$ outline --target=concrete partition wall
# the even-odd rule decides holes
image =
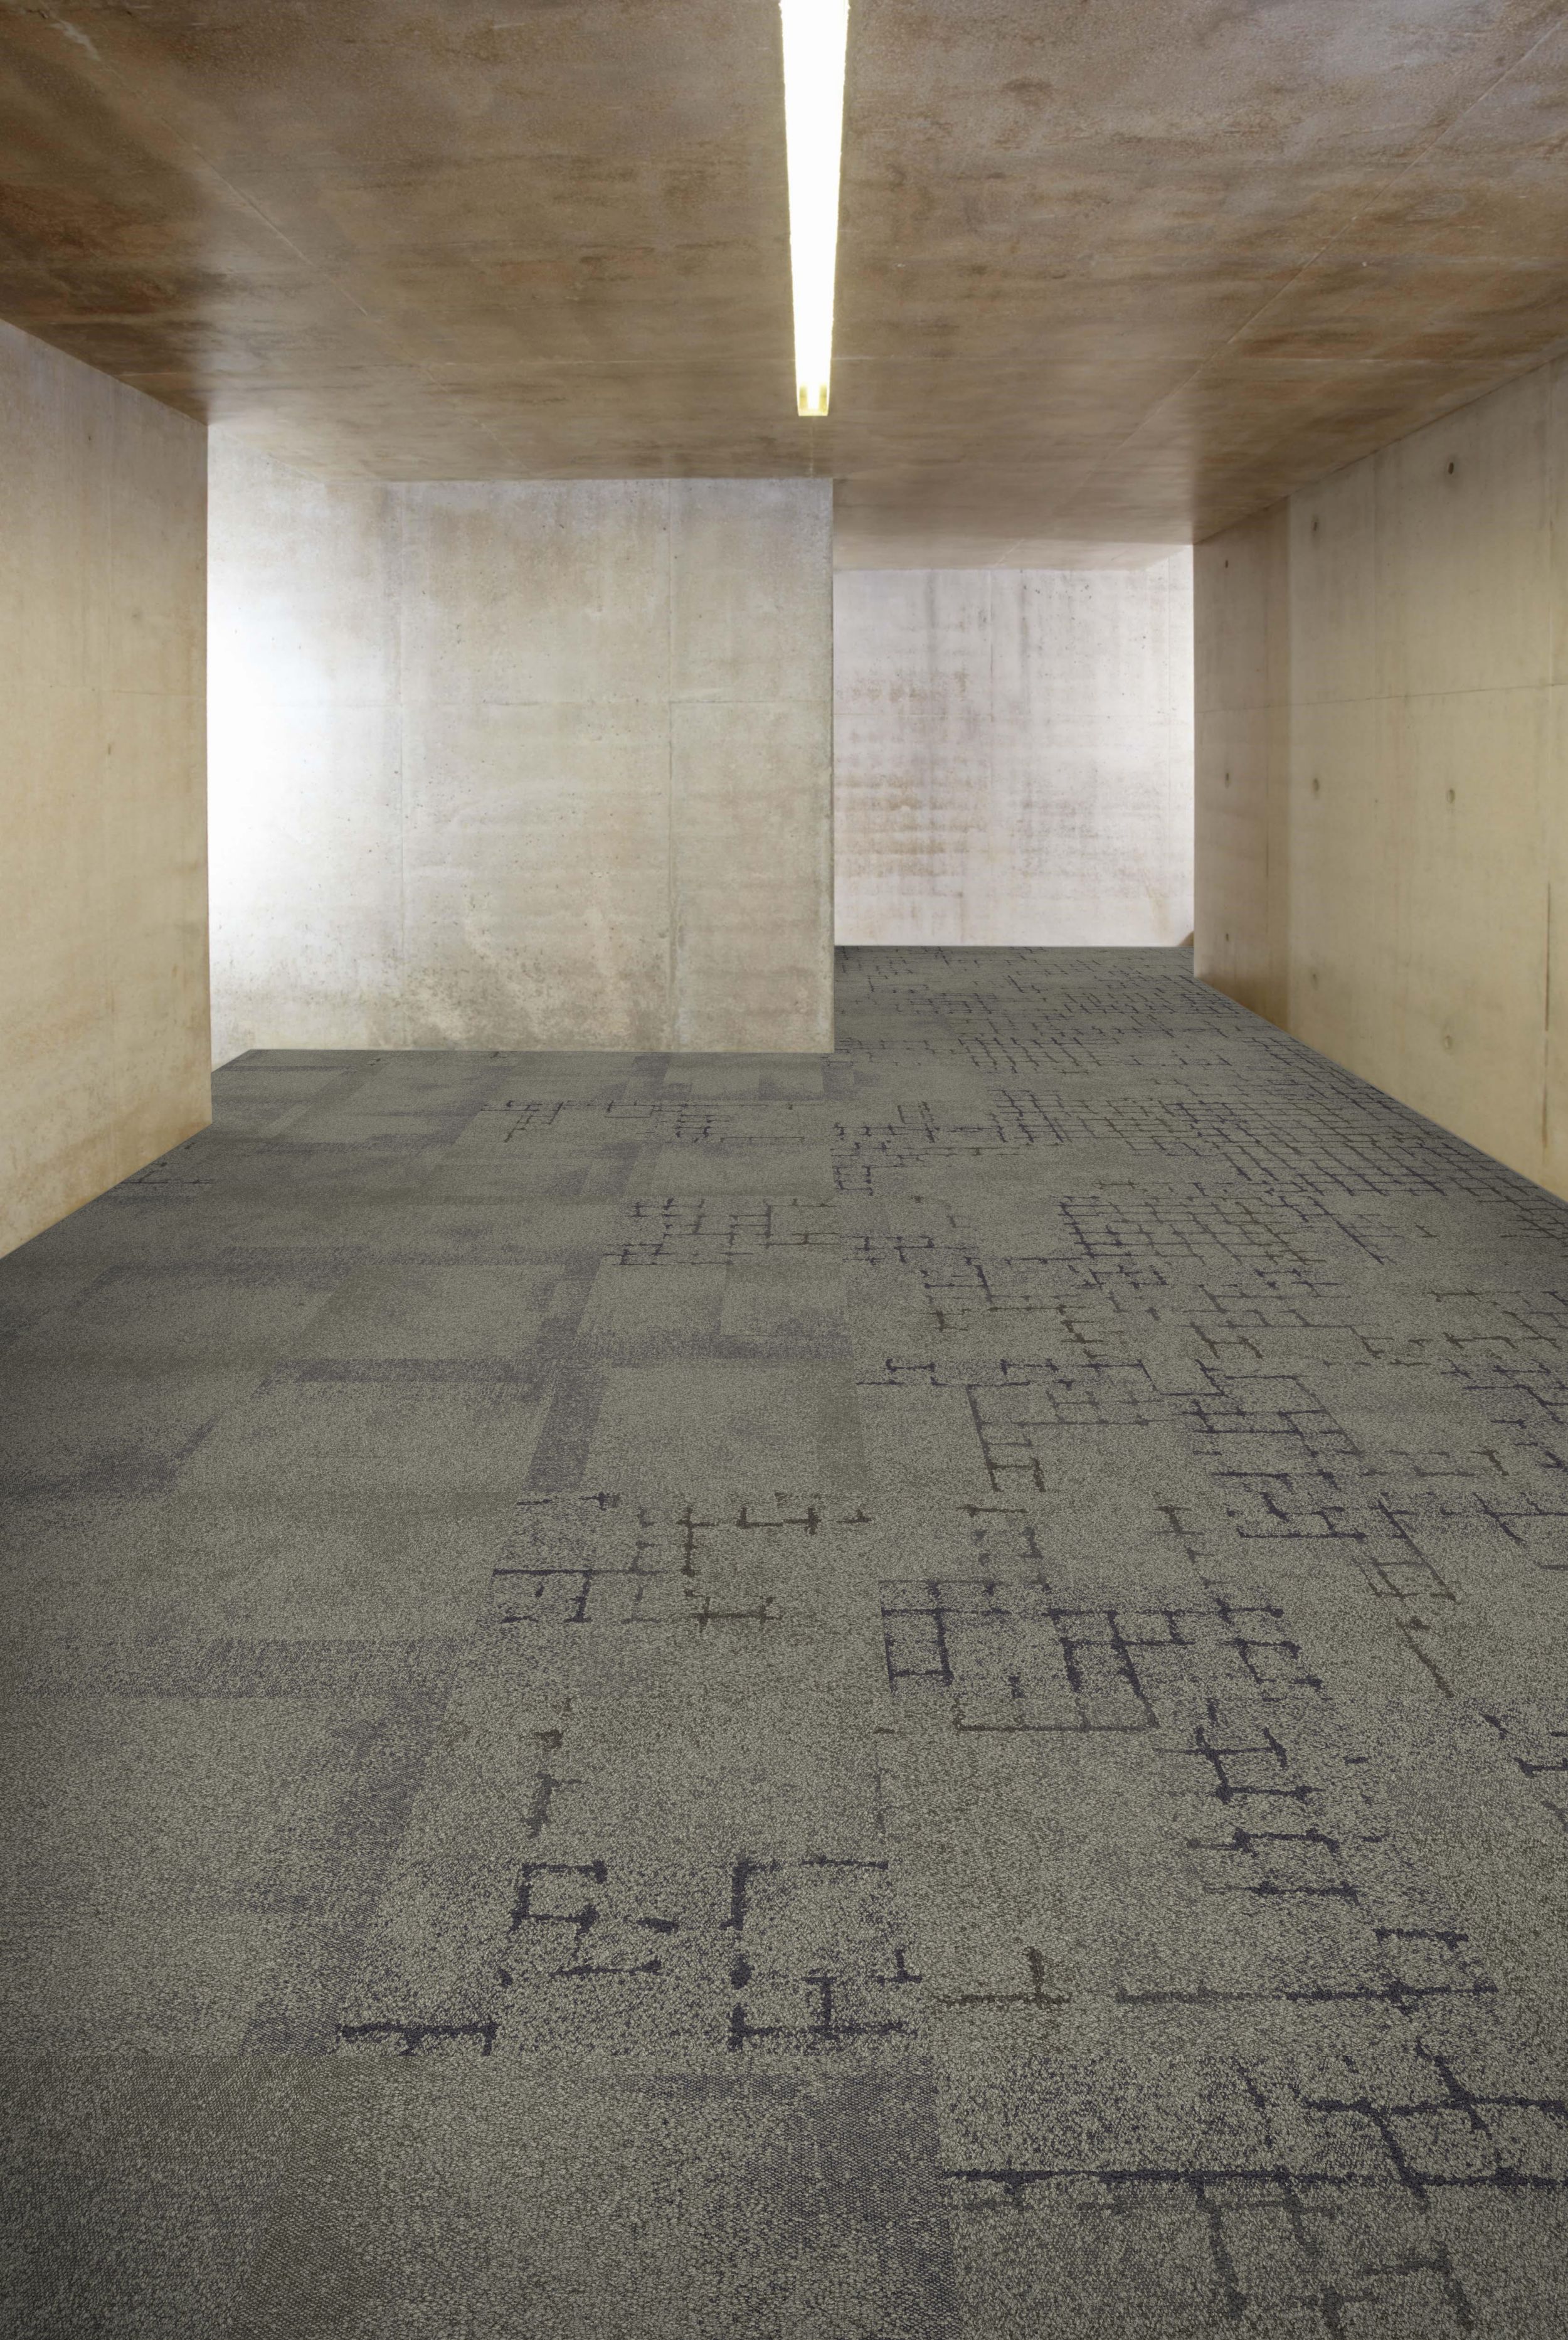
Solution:
[[[1193,788],[1190,556],[1186,550],[1144,567],[1109,570],[840,571],[835,582],[835,857],[838,940],[873,944],[1170,945],[1191,931]]]
[[[729,481],[385,484],[307,481],[214,434],[212,468],[211,698],[215,1059],[257,1046],[793,1051],[831,1047],[831,490],[827,482]]]
[[[203,783],[204,432],[200,426],[9,327],[0,323],[0,1253],[14,1247],[203,1125],[210,1117]]]
[[[1204,978],[1519,1171],[1568,1195],[1568,372],[1544,367],[1209,540],[1196,552],[1198,854],[1196,967]]]

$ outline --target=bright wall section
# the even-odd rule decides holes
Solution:
[[[205,433],[200,426],[8,326],[0,325],[0,1252],[10,1249],[139,1168],[209,1121],[203,740]]]
[[[1562,365],[1538,370],[1208,541],[1196,553],[1198,873],[1196,966],[1203,978],[1517,1170],[1568,1195],[1568,375]]]
[[[1191,932],[1193,786],[1190,556],[1185,549],[1145,566],[1115,569],[841,571],[835,581],[835,845],[837,939],[844,944],[1172,945]]]
[[[211,785],[215,1061],[253,1046],[801,1051],[832,1047],[831,486],[808,481],[377,483],[309,481],[214,433],[211,495]]]

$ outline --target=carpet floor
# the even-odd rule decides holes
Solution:
[[[837,1054],[820,1058],[255,1052],[217,1076],[214,1126],[0,1264],[5,1519],[4,2331],[304,2340],[1173,2340],[1176,2335],[1561,2335],[1568,2239],[1568,1209],[1196,983],[1178,952],[844,951]]]

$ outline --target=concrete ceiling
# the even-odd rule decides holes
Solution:
[[[1559,0],[853,0],[833,408],[825,424],[794,417],[777,11],[769,0],[0,0],[0,316],[190,413],[230,426],[304,471],[403,478],[833,474],[841,561],[853,566],[1122,560],[1206,534],[1533,364],[1568,340],[1568,41]]]

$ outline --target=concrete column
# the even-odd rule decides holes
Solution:
[[[212,522],[214,961],[219,1059],[255,1045],[804,1050],[831,1046],[831,487],[814,481],[460,482],[386,486],[305,481],[220,437],[214,440]]]

